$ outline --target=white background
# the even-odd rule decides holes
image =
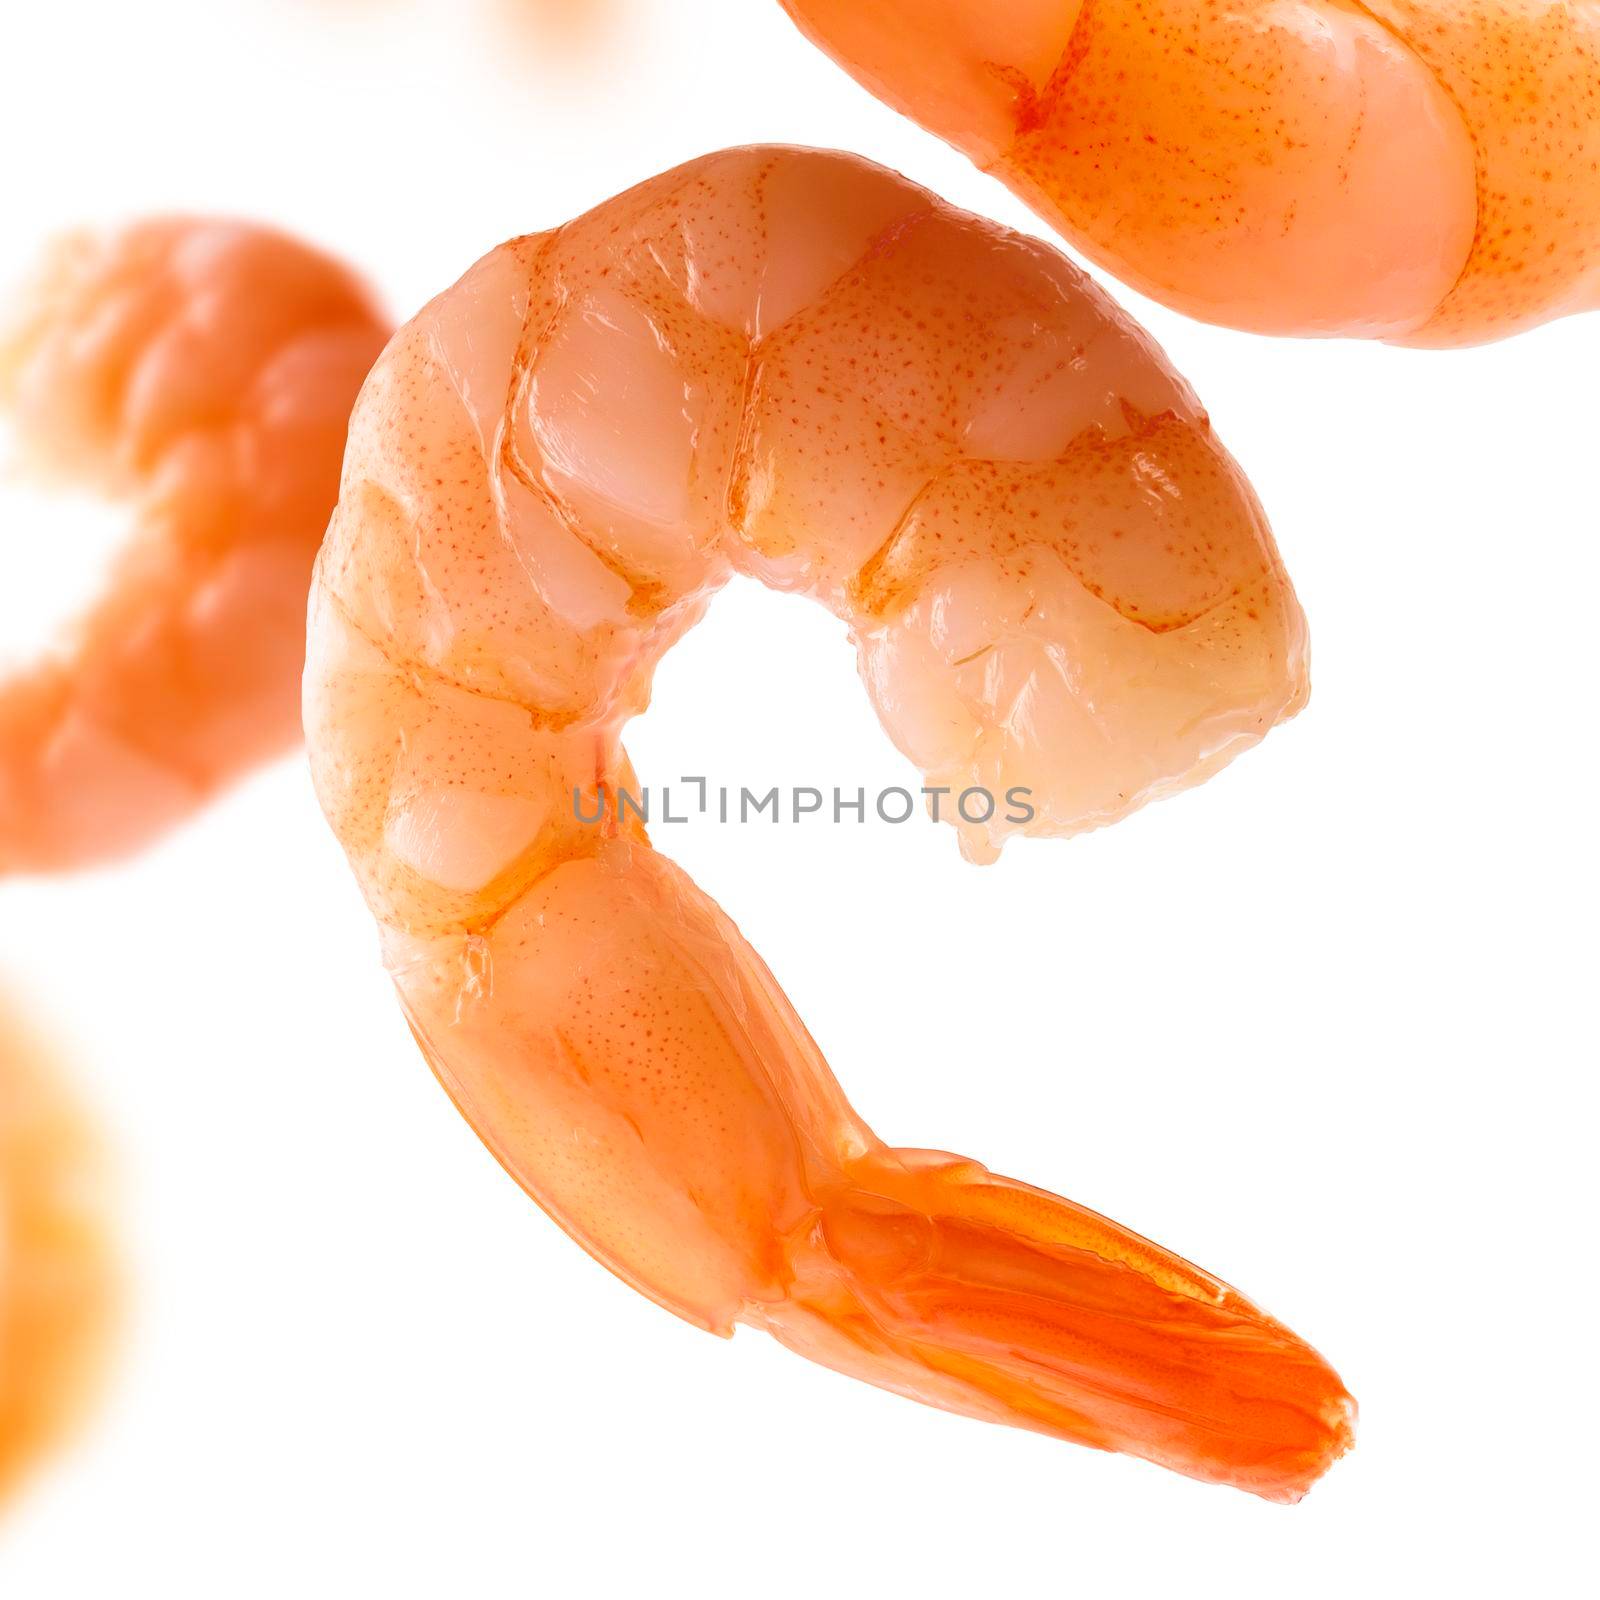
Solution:
[[[658,839],[731,911],[780,976],[863,1113],[891,1142],[951,1147],[1102,1209],[1234,1281],[1325,1351],[1363,1403],[1359,1447],[1295,1510],[1036,1437],[946,1417],[814,1369],[751,1332],[726,1345],[673,1320],[590,1263],[501,1174],[432,1082],[392,1004],[367,918],[296,760],[285,761],[130,868],[64,881],[0,884],[0,977],[62,1041],[119,1154],[130,1298],[121,1360],[93,1425],[0,1525],[0,1594],[10,1597],[697,1593],[1143,1596],[1574,1593],[1593,1500],[1593,653],[1597,583],[1594,388],[1600,317],[1458,355],[1261,340],[1194,325],[1119,291],[1194,383],[1266,501],[1314,631],[1313,706],[1209,786],[1072,845],[1022,844],[981,872],[934,826],[663,829]],[[509,35],[493,4],[102,2],[5,8],[0,116],[9,269],[53,226],[172,207],[275,218],[366,266],[405,313],[503,236],[559,222],[651,172],[722,145],[768,139],[852,147],[1025,229],[1029,216],[993,182],[868,98],[791,30],[773,0],[614,0],[600,41]],[[839,626],[818,610],[739,586],[670,658],[630,743],[641,776],[876,786],[911,776],[872,721]],[[0,638],[17,654],[89,587],[114,520],[5,493]]]

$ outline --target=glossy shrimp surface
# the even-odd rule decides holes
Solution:
[[[133,534],[97,602],[48,657],[0,681],[0,872],[67,869],[116,857],[147,842],[238,775],[297,742],[306,596],[312,562],[334,503],[348,414],[361,380],[390,331],[365,287],[334,261],[271,229],[243,223],[172,217],[60,243],[0,344],[0,406],[9,411],[24,464],[64,484],[91,488],[130,505]]]
[[[1349,1443],[1352,1406],[1337,1377],[1308,1346],[1227,1286],[1104,1218],[952,1155],[886,1146],[856,1116],[770,973],[720,909],[650,843],[632,813],[582,820],[633,780],[618,734],[647,700],[652,667],[733,572],[821,600],[848,624],[883,725],[934,781],[1035,790],[1034,834],[1071,834],[1204,776],[1301,703],[1304,625],[1253,495],[1158,350],[1061,257],[850,156],[756,148],[712,155],[646,183],[559,230],[505,243],[402,329],[375,367],[354,413],[343,487],[313,588],[305,722],[318,793],[380,923],[384,954],[420,1046],[456,1103],[504,1165],[576,1240],[633,1286],[694,1323],[725,1334],[741,1321],[842,1372],[954,1411],[1032,1428],[1285,1500],[1296,1498]],[[967,853],[991,858],[1008,825],[968,826]]]
[[[112,1277],[98,1151],[84,1123],[61,1089],[47,1052],[0,999],[0,1496],[4,1496],[77,1415],[98,1369],[112,1297]]]
[[[1139,290],[1204,320],[1270,333],[1367,336],[1430,347],[1482,343],[1600,303],[1600,0],[1044,0],[782,0],[799,26],[875,94],[957,146],[1009,185],[1082,250]]]

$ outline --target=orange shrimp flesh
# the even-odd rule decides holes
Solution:
[[[1600,303],[1600,0],[1049,0],[873,0],[781,0],[801,29],[873,93],[961,149],[1007,184],[1081,250],[1140,291],[1204,320],[1266,333],[1365,336],[1428,347],[1482,343]]]
[[[0,1497],[8,1493],[79,1414],[100,1366],[112,1298],[113,1275],[100,1184],[100,1156],[80,1116],[63,1095],[46,1053],[10,1012],[0,1005]]]
[[[306,680],[306,731],[319,798],[380,923],[383,952],[416,1037],[441,1081],[494,1154],[569,1234],[626,1281],[682,1317],[724,1335],[741,1321],[842,1372],[951,1410],[1136,1454],[1200,1478],[1294,1500],[1350,1442],[1352,1402],[1321,1357],[1233,1290],[1103,1217],[950,1155],[885,1146],[854,1113],[775,980],[721,910],[651,844],[632,813],[591,826],[591,802],[634,786],[619,729],[647,700],[653,665],[735,571],[824,602],[849,624],[882,723],[934,782],[1034,789],[1036,813],[1019,831],[1059,835],[1102,824],[1213,771],[1303,701],[1304,624],[1254,496],[1159,350],[1062,258],[851,156],[769,148],[720,152],[643,184],[563,228],[501,245],[402,329],[375,366],[353,416],[342,491],[314,582]],[[1014,826],[962,824],[967,854],[990,860]]]
[[[298,687],[311,565],[334,502],[348,413],[362,378],[390,331],[365,287],[334,261],[270,229],[244,223],[172,218],[140,222],[112,235],[78,235],[60,242],[0,346],[0,406],[10,412],[25,462],[48,476],[130,503],[135,531],[96,605],[69,630],[57,652],[0,681],[0,872],[62,870],[102,862],[141,847],[237,776],[293,746],[299,735]]]

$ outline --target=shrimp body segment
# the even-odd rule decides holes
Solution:
[[[44,1050],[0,1002],[0,1496],[4,1496],[78,1413],[100,1363],[113,1292],[113,1274],[100,1181],[100,1155],[85,1125],[61,1091]]]
[[[875,94],[953,144],[1004,181],[1075,245],[1138,290],[1201,319],[1265,333],[1375,337],[1420,346],[1479,344],[1600,303],[1600,0],[1056,0],[873,0],[782,0],[801,29]]]
[[[133,533],[99,600],[48,657],[0,681],[0,871],[54,870],[95,863],[137,849],[238,775],[295,744],[299,734],[298,689],[310,568],[335,500],[349,406],[390,329],[363,284],[331,259],[264,226],[171,217],[140,222],[113,234],[73,236],[59,243],[0,345],[0,406],[9,411],[25,464],[63,483],[91,488],[131,505]]]
[[[1252,494],[1159,352],[1062,258],[853,157],[780,148],[711,155],[651,181],[556,231],[503,244],[399,332],[373,370],[353,416],[341,499],[317,566],[306,674],[306,729],[318,793],[379,921],[386,960],[419,1043],[455,1102],[506,1167],[573,1237],[626,1281],[683,1317],[725,1335],[741,1321],[840,1371],[952,1410],[1137,1454],[1199,1477],[1294,1499],[1349,1442],[1350,1400],[1310,1347],[1218,1281],[1097,1215],[951,1155],[885,1146],[856,1116],[771,974],[720,909],[649,842],[633,814],[592,825],[594,797],[636,788],[618,735],[646,701],[653,665],[733,572],[819,599],[848,623],[883,724],[933,781],[1035,790],[1034,834],[1070,834],[1206,775],[1302,701],[1304,624]],[[1009,825],[967,826],[967,853],[992,858]]]

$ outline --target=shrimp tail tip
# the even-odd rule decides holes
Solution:
[[[880,1151],[851,1166],[846,1183],[823,1196],[811,1246],[827,1259],[800,1263],[789,1301],[765,1318],[774,1335],[828,1366],[955,1412],[1004,1422],[1093,1447],[1129,1453],[1197,1479],[1239,1488],[1275,1502],[1295,1503],[1354,1442],[1355,1404],[1330,1366],[1298,1337],[1202,1272],[1102,1216],[938,1152]]]

